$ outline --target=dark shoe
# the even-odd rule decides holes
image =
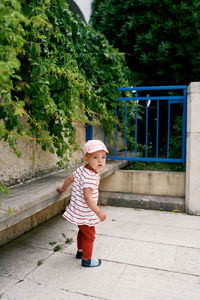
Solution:
[[[101,259],[96,259],[92,258],[88,260],[82,259],[82,266],[85,267],[96,267],[101,265]]]
[[[82,259],[82,251],[77,251],[76,258],[78,259]]]

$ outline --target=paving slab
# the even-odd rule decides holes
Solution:
[[[112,220],[115,219],[115,221],[136,223],[142,225],[146,224],[157,225],[170,226],[183,228],[190,229],[200,229],[200,217],[198,216],[190,215],[183,213],[170,212],[140,209],[116,207],[106,206],[106,210],[108,219],[103,224],[104,229],[107,224],[108,220]]]
[[[41,225],[4,246],[0,248],[0,299],[7,300],[23,300],[27,299],[56,300],[82,300],[86,299],[123,300],[200,300],[200,246],[199,242],[200,232],[200,217],[176,213],[106,206],[101,208],[107,213],[107,219],[96,227],[96,238],[94,246],[94,256],[102,259],[102,265],[97,268],[81,268],[81,261],[75,258],[76,250],[76,241],[77,227],[63,219],[61,214],[47,221]],[[61,251],[55,252],[49,242],[54,241],[63,245]],[[70,244],[65,242],[62,233],[74,241]],[[43,259],[42,264],[38,267],[36,262]]]
[[[173,245],[192,247],[196,248],[200,248],[200,217],[177,213],[169,212],[164,212],[143,210],[139,210],[128,208],[123,208],[106,207],[107,219],[105,223],[100,224],[97,228],[97,233],[109,236],[114,236],[131,238],[136,240],[152,242]]]
[[[8,277],[21,280],[28,274],[37,267],[38,260],[45,259],[52,255],[53,251],[50,251],[34,247],[20,243],[19,243],[12,242],[7,245],[1,248],[0,249],[0,275],[8,276]]]
[[[200,228],[197,230],[171,226],[170,223],[168,226],[146,225],[141,225],[136,234],[135,233],[135,238],[141,240],[152,242],[156,242],[164,244],[176,245],[189,247],[200,248]]]
[[[66,239],[76,242],[77,236],[77,230],[76,226],[74,226],[74,230],[69,229],[65,229],[67,228],[66,220],[65,222],[65,228],[61,229],[56,227],[43,226],[37,227],[38,228],[32,230],[19,239],[20,240],[24,243],[33,246],[38,247],[49,250],[53,250],[55,246],[55,244],[60,245],[66,245],[67,247]]]
[[[63,253],[56,253],[51,257],[42,265],[27,276],[27,280],[28,279],[36,283],[41,283],[49,286],[66,290],[72,292],[77,292],[85,295],[107,299],[109,298],[114,288],[119,280],[125,269],[126,265],[122,264],[118,264],[110,262],[103,262],[102,266],[97,268],[82,268],[79,260],[77,260],[74,256]]]
[[[56,228],[58,232],[59,231],[63,231],[68,230],[66,231],[73,230],[71,231],[76,230],[77,232],[77,226],[71,223],[66,221],[66,219],[62,217],[62,213],[61,213],[54,217],[53,217],[50,219],[41,224],[38,228],[42,228],[42,226],[44,226],[52,228]]]
[[[97,236],[95,243],[94,251],[94,255],[99,258],[109,261],[116,262],[133,265],[138,265],[153,268],[169,270],[172,270],[176,254],[176,247],[174,246],[165,245],[153,243],[149,243],[119,238],[115,238],[102,236]],[[64,252],[71,254],[76,253],[76,245],[73,244],[66,248]]]
[[[23,281],[18,283],[8,291],[2,295],[1,300],[37,300],[35,299],[45,300],[94,300],[94,298],[87,295],[80,294],[75,292],[76,293],[66,291],[64,290],[53,288],[50,286],[48,286],[41,284],[34,283],[28,280]],[[95,299],[99,299],[101,298],[97,298]]]
[[[200,282],[199,278],[195,276],[185,275],[169,272],[138,267],[128,266],[127,267],[112,294],[110,299],[115,300],[137,299],[138,300],[199,300],[200,290]]]
[[[0,297],[1,299],[1,294],[5,293],[8,290],[18,282],[18,280],[11,278],[6,276],[0,275]]]
[[[196,249],[183,247],[177,247],[176,257],[175,259],[174,266],[173,270],[178,272],[182,272],[182,273],[198,275],[200,276],[200,249]]]

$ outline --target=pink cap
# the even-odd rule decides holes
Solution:
[[[86,142],[83,148],[83,154],[85,155],[87,153],[93,153],[97,151],[103,150],[108,153],[108,151],[106,147],[102,141],[98,140],[90,140]]]

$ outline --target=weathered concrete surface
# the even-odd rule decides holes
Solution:
[[[57,165],[59,159],[55,152],[54,155],[48,151],[42,151],[41,146],[34,141],[29,142],[23,138],[17,138],[15,145],[16,149],[22,153],[22,157],[18,158],[11,148],[7,142],[1,140],[0,143],[0,183],[9,186],[25,182],[28,179],[35,178],[42,175],[47,174],[54,171],[59,169]],[[81,125],[77,123],[78,124],[74,124],[78,132],[76,140],[77,144],[84,145],[85,141],[85,126]],[[80,147],[80,150],[73,153],[70,159],[70,164],[76,164],[82,162],[82,151]],[[21,120],[26,128],[26,122],[22,120],[22,117]]]
[[[112,175],[101,181],[100,190],[105,191],[127,193],[139,194],[154,195],[169,196],[180,197],[185,197],[185,172],[175,172],[153,171],[149,171],[127,170],[119,170]]]
[[[138,194],[109,192],[100,192],[99,201],[102,205],[107,205],[120,207],[139,208],[147,209],[164,210],[168,211],[179,210],[182,212],[186,211],[185,210],[185,199],[180,197],[165,196],[147,195]]]
[[[187,109],[187,140],[186,163],[186,208],[187,212],[193,214],[200,215],[200,158],[199,154],[200,140],[200,120],[199,116],[200,110],[200,82],[191,82],[188,88]]]
[[[200,290],[200,217],[183,214],[107,206],[103,208],[107,215],[107,220],[96,227],[96,237],[94,251],[94,256],[102,259],[102,265],[97,268],[89,269],[81,267],[80,260],[75,259],[77,226],[66,222],[59,214],[46,222],[15,240],[0,248],[0,295],[2,300],[33,300],[37,299],[48,300],[65,300],[90,300],[94,299],[121,300],[199,300]],[[54,241],[63,247],[59,252],[52,251],[55,245],[51,246],[49,243]],[[66,243],[62,233],[73,240],[72,244]],[[42,265],[36,266],[39,260],[43,261]]]
[[[67,199],[69,199],[71,190],[70,188],[63,194],[59,194],[56,190],[56,186],[62,185],[67,176],[78,166],[75,166],[67,171],[59,171],[49,175],[41,177],[21,185],[12,188],[10,194],[3,198],[1,208],[6,210],[10,206],[13,212],[13,216],[8,216],[7,212],[0,210],[0,246],[14,238],[18,237],[18,236],[57,214],[65,208]],[[103,179],[117,170],[118,168],[127,164],[126,162],[109,162],[100,174]]]

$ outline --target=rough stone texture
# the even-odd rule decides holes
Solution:
[[[17,158],[17,157],[7,143],[2,141],[0,143],[0,154],[1,152],[0,161],[0,180],[1,184],[13,185],[18,183],[23,182],[30,178],[38,176],[40,174],[44,174],[52,171],[59,168],[56,165],[58,158],[47,151],[45,152],[38,148],[40,147],[35,145],[35,146],[29,144],[21,140],[17,142],[17,149],[21,150],[23,153],[21,158]],[[35,163],[33,164],[30,159],[33,155],[34,151]],[[36,149],[33,151],[33,147]]]
[[[18,139],[16,142],[16,148],[22,152],[22,157],[20,158],[17,157],[9,146],[7,142],[0,141],[0,184],[4,184],[9,186],[21,183],[26,181],[29,179],[37,177],[41,175],[46,174],[59,169],[56,163],[60,160],[59,159],[56,154],[53,154],[48,151],[43,151],[40,146],[36,143],[29,143],[23,139]],[[76,125],[78,134],[77,139],[77,143],[82,146],[85,142],[85,127]],[[70,165],[76,164],[82,160],[82,151],[75,152],[70,160]]]
[[[185,203],[184,198],[178,197],[161,196],[149,195],[135,194],[127,193],[105,192],[100,192],[99,203],[103,205],[107,205],[121,207],[140,208],[147,209],[164,210],[169,211],[178,210],[182,212],[186,211],[185,210]]]
[[[185,172],[173,172],[151,171],[124,170],[118,170],[118,171],[101,181],[100,188],[101,191],[105,191],[127,193],[139,194],[154,195],[173,196],[180,197],[185,197]]]

